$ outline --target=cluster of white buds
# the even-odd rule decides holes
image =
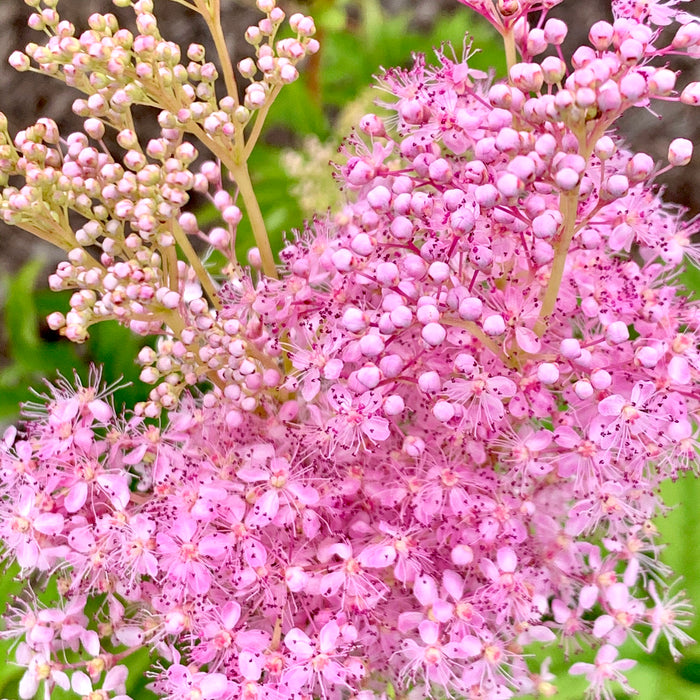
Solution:
[[[277,31],[285,17],[285,13],[275,4],[274,0],[258,0],[257,7],[267,15],[255,26],[249,27],[245,35],[246,40],[255,47],[256,59],[246,58],[238,63],[238,70],[242,77],[250,81],[245,91],[244,108],[250,111],[264,108],[270,104],[280,86],[294,82],[299,77],[296,65],[301,59],[318,51],[319,45],[317,40],[313,38],[316,29],[312,18],[298,13],[293,14],[289,19],[289,25],[297,36],[276,40]],[[247,123],[250,115],[242,110],[236,116]]]
[[[12,137],[0,114],[0,214],[5,222],[23,228],[62,248],[68,255],[49,280],[52,290],[74,289],[69,312],[50,314],[49,325],[73,341],[84,342],[93,323],[115,319],[141,335],[160,335],[156,350],[146,348],[139,358],[144,367],[141,379],[156,385],[138,411],[151,416],[175,406],[182,390],[206,379],[218,389],[235,387],[243,410],[253,410],[259,386],[279,383],[275,361],[264,357],[238,337],[233,322],[219,319],[218,283],[213,280],[189,240],[197,237],[226,257],[225,275],[239,274],[235,246],[237,226],[247,209],[258,246],[261,266],[274,275],[274,264],[246,165],[269,108],[283,86],[298,78],[297,63],[319,49],[312,18],[294,13],[288,21],[295,36],[276,39],[286,15],[272,0],[259,0],[258,7],[265,16],[246,31],[246,39],[255,49],[255,57],[240,62],[239,73],[250,82],[241,99],[215,3],[195,3],[210,31],[217,56],[210,61],[202,44],[190,44],[186,51],[161,36],[151,0],[115,0],[115,6],[133,8],[136,31],[120,27],[115,14],[92,14],[83,33],[58,15],[55,0],[33,0],[29,26],[49,36],[45,44],[32,43],[11,55],[10,64],[20,71],[32,70],[58,77],[85,94],[73,102],[73,111],[84,120],[83,130],[61,139],[55,122],[45,118]],[[132,107],[143,104],[158,109],[159,135],[143,144],[135,131]],[[193,191],[208,198],[220,214],[221,223],[204,232],[194,213],[185,210]],[[194,137],[214,158],[191,170],[200,153],[185,137]],[[115,130],[117,143],[124,153],[117,159],[104,144],[107,130]]]

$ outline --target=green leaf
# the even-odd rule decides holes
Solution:
[[[12,357],[26,366],[35,366],[37,361],[41,359],[39,334],[38,329],[39,321],[32,291],[43,265],[42,260],[32,260],[20,269],[18,273],[11,278],[8,286],[5,312],[8,335],[8,347]]]
[[[693,474],[688,474],[674,482],[666,482],[661,488],[663,500],[670,507],[667,516],[656,519],[656,525],[660,532],[660,540],[668,544],[663,553],[663,560],[674,570],[675,574],[683,576],[683,585],[689,597],[696,607],[700,606],[700,558],[698,554],[698,542],[700,542],[700,510],[697,505],[700,501],[700,480]],[[688,633],[696,639],[700,638],[700,619],[696,616]]]
[[[640,700],[698,700],[700,696],[700,686],[687,681],[679,675],[676,668],[662,665],[655,665],[644,663],[640,663],[628,672],[627,676],[632,687],[638,690]],[[619,697],[627,697],[620,693]]]
[[[692,299],[696,299],[700,298],[700,268],[688,263],[680,277],[681,281],[687,290],[691,292],[690,296]]]

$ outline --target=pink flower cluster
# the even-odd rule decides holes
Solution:
[[[343,211],[315,221],[282,248],[277,277],[255,272],[265,261],[251,250],[252,271],[231,266],[228,280],[207,303],[201,287],[185,295],[185,282],[198,276],[196,266],[165,267],[165,221],[127,218],[152,277],[166,287],[168,269],[183,293],[160,299],[162,335],[158,348],[141,354],[145,374],[174,388],[167,403],[154,398],[134,415],[117,415],[96,375],[87,387],[58,382],[42,404],[29,406],[23,427],[7,432],[1,453],[0,536],[25,575],[57,579],[59,600],[51,606],[30,594],[11,607],[5,634],[20,638],[16,659],[27,667],[21,697],[58,686],[83,696],[124,699],[125,657],[146,645],[162,659],[152,670],[154,692],[167,700],[387,698],[387,685],[412,697],[445,696],[489,700],[556,692],[547,663],[533,669],[528,649],[556,641],[569,652],[594,645],[595,663],[573,662],[570,673],[587,677],[591,699],[609,698],[635,662],[617,657],[627,639],[650,653],[663,636],[675,658],[688,641],[689,603],[673,587],[652,519],[661,511],[660,482],[697,468],[700,306],[686,296],[678,280],[679,266],[698,262],[697,222],[661,200],[657,166],[647,154],[627,151],[611,127],[622,113],[656,98],[700,102],[698,83],[675,92],[676,74],[652,60],[700,52],[700,22],[671,3],[613,2],[616,21],[596,23],[568,66],[560,55],[533,61],[551,45],[558,55],[567,26],[545,17],[549,2],[465,2],[492,19],[510,44],[509,81],[495,82],[444,50],[433,67],[418,56],[412,68],[388,70],[379,81],[390,117],[367,114],[346,144],[337,179],[349,195]],[[185,192],[205,176],[224,220],[236,203],[221,187],[226,164],[212,162],[177,184]],[[693,146],[678,138],[669,147],[669,168],[689,163]],[[67,284],[113,292],[99,268],[92,277],[66,276]],[[166,187],[154,179],[133,190],[134,208]],[[216,386],[200,398],[179,391],[208,375]],[[201,234],[194,215],[183,211],[178,220],[185,233]],[[681,22],[667,45],[655,27]],[[172,409],[160,425],[145,416],[162,406]],[[108,222],[89,243],[111,241]],[[143,317],[126,305],[123,321],[133,323]],[[526,23],[531,10],[543,10],[537,27]],[[82,614],[87,599],[93,601],[94,620]],[[189,173],[187,162],[168,172]]]

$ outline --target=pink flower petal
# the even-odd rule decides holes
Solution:
[[[128,676],[128,668],[123,665],[117,665],[108,671],[103,682],[102,687],[103,689],[108,691],[112,690],[123,690]]]
[[[622,410],[627,403],[627,401],[622,395],[617,394],[606,397],[600,402],[598,408],[599,413],[604,416],[619,416]]]
[[[427,575],[421,575],[415,579],[413,591],[414,595],[421,604],[426,607],[431,605],[438,597],[437,585],[434,579]]]
[[[497,556],[498,568],[503,572],[511,573],[515,571],[517,566],[517,557],[514,551],[509,547],[501,547],[497,552]]]
[[[312,656],[314,652],[314,646],[306,633],[297,628],[293,628],[285,635],[284,642],[285,646],[294,654],[299,657],[308,658]]]
[[[72,687],[75,692],[82,696],[90,695],[93,690],[92,684],[88,676],[83,671],[76,671],[72,674],[71,683]]]
[[[319,648],[322,653],[326,654],[330,654],[336,650],[336,643],[340,633],[338,623],[334,620],[329,620],[321,629],[319,636]]]
[[[691,374],[689,362],[685,357],[677,356],[673,356],[668,365],[668,375],[675,383],[683,385],[689,384],[691,380]]]
[[[258,681],[262,673],[262,663],[259,661],[260,655],[257,655],[252,652],[244,650],[239,654],[238,661],[240,672],[246,680]]]
[[[257,500],[252,510],[246,519],[246,524],[250,526],[259,527],[264,527],[270,523],[274,518],[279,510],[279,495],[277,489],[271,489],[263,493]]]
[[[225,627],[230,630],[233,629],[240,618],[241,612],[241,607],[239,603],[235,601],[228,601],[221,610],[221,617]]]
[[[521,349],[530,354],[534,354],[539,352],[541,348],[541,342],[538,336],[530,329],[519,326],[515,329],[516,342]]]
[[[434,645],[437,641],[439,637],[439,624],[430,620],[423,620],[420,624],[418,630],[422,641],[427,645]]]
[[[64,500],[64,507],[68,513],[75,513],[84,505],[87,499],[88,487],[86,482],[82,481],[78,481],[70,488]]]
[[[213,700],[220,697],[226,692],[228,685],[228,681],[226,675],[222,673],[208,673],[198,684],[204,698]]]
[[[514,396],[517,391],[517,386],[513,381],[505,377],[496,376],[488,379],[486,383],[489,391],[495,393],[497,396],[509,398]]]
[[[388,420],[382,417],[374,416],[374,417],[366,419],[361,426],[363,432],[374,442],[381,442],[385,440],[389,437],[391,432]]]
[[[89,411],[96,420],[102,423],[107,423],[113,418],[113,411],[109,404],[102,400],[97,400],[97,399],[88,403],[87,406]]]
[[[42,513],[35,518],[33,524],[33,528],[45,535],[57,535],[63,530],[64,518],[60,513]]]

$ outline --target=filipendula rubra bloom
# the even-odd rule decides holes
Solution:
[[[527,650],[543,644],[598,648],[594,663],[576,662],[569,671],[588,679],[590,698],[610,698],[635,662],[617,656],[626,639],[650,652],[664,638],[675,657],[686,642],[689,607],[663,563],[653,519],[661,510],[659,483],[696,468],[700,310],[678,283],[680,267],[698,262],[697,222],[662,200],[658,171],[689,163],[693,145],[681,137],[671,143],[666,167],[626,148],[613,128],[619,115],[659,99],[700,102],[698,83],[679,88],[665,56],[700,54],[700,23],[677,2],[613,1],[614,22],[593,23],[588,42],[564,60],[565,23],[545,16],[556,1],[464,2],[490,20],[504,37],[509,78],[500,82],[469,67],[469,51],[438,50],[435,66],[419,55],[410,69],[390,69],[377,79],[383,116],[368,113],[345,143],[336,178],[348,197],[342,210],[317,218],[284,245],[275,264],[245,164],[272,100],[304,56],[318,50],[310,17],[290,16],[293,39],[275,38],[285,14],[270,0],[258,0],[265,17],[245,34],[256,55],[230,68],[214,2],[193,1],[212,31],[222,75],[197,44],[183,51],[160,36],[151,1],[117,2],[135,10],[137,33],[119,27],[113,15],[92,15],[82,35],[46,1],[29,20],[50,38],[12,56],[13,66],[58,75],[87,94],[73,104],[86,129],[62,140],[48,118],[2,141],[2,217],[64,247],[68,256],[49,280],[54,289],[74,289],[70,312],[51,314],[50,324],[76,342],[84,339],[91,324],[108,317],[159,340],[138,355],[152,394],[124,415],[113,410],[97,374],[87,386],[58,382],[3,439],[0,534],[27,581],[26,595],[8,610],[6,635],[17,638],[16,660],[27,668],[20,694],[72,688],[78,697],[125,698],[125,657],[145,646],[159,659],[151,670],[153,692],[167,699],[385,698],[388,686],[411,697],[505,698],[555,692],[548,663],[537,669]],[[131,107],[156,105],[161,136],[143,144],[131,126]],[[202,237],[231,263],[213,280],[196,256],[188,237]],[[243,267],[233,250],[243,202],[258,243]],[[210,198],[223,223],[205,231],[187,205],[192,190]],[[112,156],[101,141],[106,128],[115,128],[123,156]],[[59,596],[49,603],[31,588],[55,578]],[[213,157],[200,165],[191,137]],[[83,218],[79,229],[69,226],[68,210]],[[92,599],[94,620],[80,611]]]

